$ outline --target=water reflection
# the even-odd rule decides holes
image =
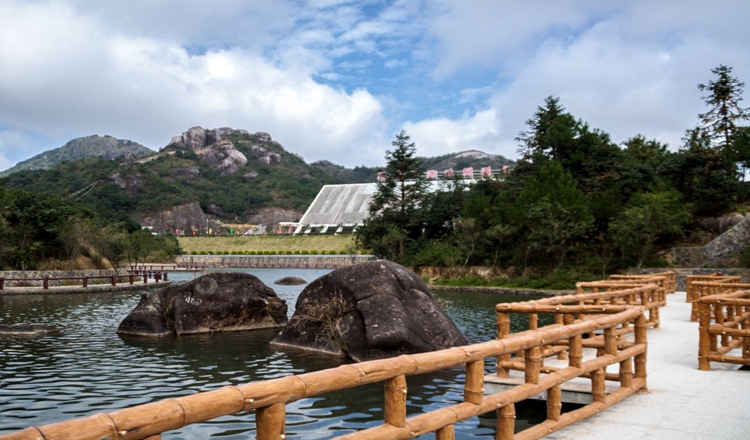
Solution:
[[[63,334],[32,339],[0,339],[0,434],[23,428],[195,393],[231,385],[336,367],[343,360],[301,350],[273,350],[267,344],[278,331],[274,329],[155,339],[119,336],[114,332],[120,322],[138,303],[141,292],[124,293],[0,296],[0,323],[52,324],[60,328]],[[287,404],[287,432],[289,438],[312,439],[328,438],[382,423],[382,382]],[[437,292],[448,312],[470,341],[477,342],[495,338],[494,303],[516,299],[496,295]],[[462,401],[463,370],[459,369],[408,378],[409,395],[408,414],[415,414]],[[254,428],[254,412],[231,415],[164,434],[164,439],[199,438],[246,439]],[[297,296],[304,286],[275,286],[272,281],[288,275],[299,276],[310,282],[328,270],[264,269],[252,272],[288,301],[291,316]],[[494,416],[486,416],[456,425],[457,438],[491,438],[494,434]],[[190,280],[193,274],[171,274],[172,280]],[[494,368],[488,358],[488,372]]]

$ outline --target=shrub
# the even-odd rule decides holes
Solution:
[[[316,250],[311,250],[310,253],[312,255],[318,255],[318,251]]]
[[[306,250],[302,250],[301,253],[301,255],[307,255],[310,253]]]

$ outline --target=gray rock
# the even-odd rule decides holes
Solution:
[[[414,273],[400,265],[386,261],[375,261],[336,270],[310,283],[299,296],[294,314],[287,326],[270,344],[279,347],[289,346],[347,356],[357,361],[362,361],[437,350],[467,344],[466,339],[438,304],[424,282]]]
[[[118,334],[125,334],[155,337],[224,331],[248,330],[283,326],[288,320],[286,302],[278,297],[274,291],[255,276],[243,273],[228,272],[204,275],[187,283],[175,285],[143,295],[138,305],[121,323],[117,330]]]
[[[259,140],[266,142],[271,142],[272,139],[270,134],[265,132],[257,132],[253,135],[258,138],[259,138]]]
[[[4,324],[0,324],[0,337],[20,337],[29,338],[62,333],[60,330],[53,326],[41,324],[14,324],[10,325]]]
[[[182,145],[189,148],[194,151],[201,149],[206,145],[206,131],[201,127],[193,127],[188,130],[182,134]]]
[[[299,285],[308,284],[305,280],[298,277],[290,276],[288,276],[275,281],[274,284],[281,285]]]
[[[200,177],[200,172],[199,168],[195,167],[189,167],[185,168],[174,168],[169,170],[170,175],[177,178],[184,178],[188,180],[193,180]]]

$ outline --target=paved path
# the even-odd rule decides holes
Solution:
[[[689,321],[691,305],[685,302],[685,292],[668,295],[668,306],[661,308],[661,328],[648,330],[648,393],[634,395],[593,417],[545,437],[545,439],[571,440],[688,439],[750,439],[750,371],[738,370],[739,366],[712,362],[712,371],[698,371],[698,323]]]

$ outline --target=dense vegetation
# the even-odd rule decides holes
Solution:
[[[712,71],[717,78],[698,88],[709,93],[704,99],[709,111],[700,115],[701,125],[686,132],[683,145],[673,153],[664,144],[636,135],[618,146],[609,135],[568,113],[556,97],[548,97],[527,122],[528,129],[517,137],[522,156],[512,173],[502,180],[485,179],[468,188],[449,181],[443,191],[428,193],[420,180],[410,185],[404,181],[421,175],[424,165],[416,156],[416,147],[403,132],[393,141],[394,150],[387,152],[386,182],[380,183],[365,226],[357,231],[358,243],[381,256],[412,265],[449,266],[485,265],[514,269],[517,275],[532,273],[558,274],[567,271],[592,274],[655,263],[659,252],[680,241],[692,239],[696,229],[693,220],[696,216],[724,214],[748,198],[742,170],[750,164],[750,128],[740,125],[748,119],[748,111],[739,106],[744,84],[731,77],[731,68],[722,66]]]
[[[183,203],[198,202],[205,212],[210,212],[231,221],[243,221],[249,211],[267,206],[304,210],[313,199],[323,184],[335,183],[335,179],[321,170],[307,164],[299,157],[286,151],[277,142],[261,140],[250,134],[233,134],[226,136],[250,161],[246,169],[230,175],[223,175],[187,148],[171,145],[162,149],[159,155],[147,161],[107,160],[100,158],[66,162],[50,170],[22,171],[5,177],[5,188],[15,188],[67,197],[72,195],[83,204],[98,212],[121,217],[137,213],[154,213]],[[282,156],[282,163],[267,164],[253,159],[256,155],[250,149],[252,145],[259,145]],[[252,177],[246,177],[250,172],[255,173]]]
[[[156,236],[137,227],[129,229],[127,223],[112,222],[98,215],[87,207],[55,195],[35,193],[17,189],[5,190],[0,184],[0,269],[58,269],[71,270],[83,268],[76,263],[80,257],[85,257],[94,267],[103,268],[126,261],[135,264],[146,261],[170,261],[182,251],[174,237]]]

